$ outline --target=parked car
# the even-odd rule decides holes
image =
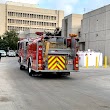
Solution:
[[[0,50],[1,56],[7,57],[6,56],[6,52],[4,50]]]
[[[10,50],[7,52],[7,56],[14,56],[15,58],[16,54],[14,50]]]

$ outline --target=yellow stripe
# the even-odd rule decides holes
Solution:
[[[49,60],[48,58],[48,63],[50,63],[55,57],[56,56],[52,56]]]
[[[65,57],[64,56],[62,57],[63,56],[58,56],[64,64],[65,62]],[[63,59],[63,57],[64,57],[64,58]]]
[[[61,64],[64,69],[65,67],[65,66],[58,58],[57,61]]]
[[[51,56],[48,56],[48,58],[49,60]]]
[[[61,69],[59,70],[64,70],[61,66],[57,64],[57,66]]]
[[[49,68],[56,62],[56,58],[48,65],[48,69]]]
[[[56,66],[55,70],[59,70]]]
[[[56,68],[55,69],[56,65],[57,64],[53,65],[50,69],[51,70],[55,70]]]

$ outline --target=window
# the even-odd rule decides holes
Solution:
[[[14,26],[8,26],[8,30],[14,30]]]
[[[51,20],[53,20],[53,16],[51,16]]]
[[[8,12],[8,16],[15,16],[15,12]]]
[[[46,19],[46,16],[44,14],[44,19]]]
[[[49,23],[47,23],[47,26],[49,26]]]
[[[8,19],[8,23],[15,23],[15,20],[13,19]]]
[[[36,21],[34,21],[34,25],[36,25]]]
[[[43,22],[41,23],[42,25],[43,27]]]
[[[56,20],[56,16],[51,16],[51,20]]]
[[[10,12],[8,12],[8,16],[10,16]]]
[[[18,16],[18,13],[16,13],[16,16]]]
[[[39,24],[37,21],[37,26]]]
[[[25,31],[24,26],[22,30],[24,31],[24,29]]]
[[[23,12],[23,17],[25,17],[25,14]]]
[[[55,26],[56,28],[56,24],[55,22]]]
[[[18,17],[21,17],[21,13],[18,13]]]
[[[54,20],[56,20],[56,17],[54,17]]]
[[[33,17],[36,18],[36,14],[34,14]]]
[[[23,20],[22,23],[25,24],[29,25],[29,21],[25,20]]]
[[[10,30],[10,26],[8,26],[8,30]]]
[[[50,16],[48,16],[49,21],[50,20]]]
[[[22,17],[22,13],[20,13],[20,17]]]
[[[38,18],[40,19],[41,18],[40,14]]]
[[[44,26],[46,26],[46,23],[44,21]]]
[[[41,19],[43,19],[43,15],[41,15]]]
[[[30,25],[36,25],[36,21],[30,21]]]
[[[41,22],[39,22],[39,25],[41,25]]]
[[[10,23],[10,20],[8,18],[8,23]]]
[[[30,18],[32,18],[32,14],[30,14]]]
[[[17,13],[13,12],[13,16],[16,16],[16,14]]]
[[[22,17],[29,18],[29,14],[25,13],[24,14],[23,12]]]

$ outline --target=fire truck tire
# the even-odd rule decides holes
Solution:
[[[25,68],[25,66],[21,65],[20,66],[20,70],[24,70]]]
[[[33,76],[33,73],[30,61],[28,64],[28,72],[29,76]]]

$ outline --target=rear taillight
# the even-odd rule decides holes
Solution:
[[[43,63],[42,50],[42,46],[39,46],[38,50],[39,48],[38,53],[38,70],[43,70]]]
[[[79,70],[79,58],[80,57],[76,56],[73,61],[74,66],[74,70]]]
[[[43,70],[43,67],[38,67],[38,70]]]

